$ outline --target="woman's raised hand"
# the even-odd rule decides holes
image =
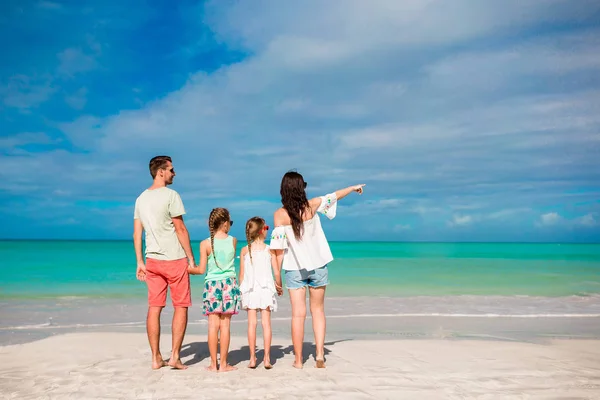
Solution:
[[[352,187],[352,190],[356,192],[360,195],[362,195],[363,191],[363,186],[364,188],[365,184],[360,184]]]

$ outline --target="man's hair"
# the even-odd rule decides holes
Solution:
[[[150,173],[153,179],[155,178],[159,169],[163,169],[167,166],[167,162],[172,162],[172,161],[171,157],[167,156],[156,156],[151,159],[149,163],[149,167]]]

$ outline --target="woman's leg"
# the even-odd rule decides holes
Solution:
[[[210,355],[211,361],[209,367],[206,368],[207,370],[215,372],[217,371],[217,360],[218,340],[218,336],[220,324],[220,319],[219,314],[208,314],[208,344]]]
[[[250,361],[248,367],[251,368],[256,368],[256,338],[257,316],[257,310],[248,309],[248,340],[250,356]]]
[[[232,366],[227,363],[228,352],[230,340],[230,328],[231,314],[220,314],[220,359],[219,372],[226,372],[238,369]]]
[[[322,286],[316,288],[310,287],[309,292],[312,321],[316,347],[316,352],[317,368],[324,368],[324,346],[326,330],[326,319],[324,311],[324,299],[326,286]]]
[[[295,356],[294,367],[298,368],[302,368],[303,362],[302,350],[304,335],[304,326],[306,315],[306,291],[305,287],[297,289],[289,289],[289,292],[292,310],[292,321],[291,325],[292,335],[292,340]]]
[[[270,309],[262,309],[261,312],[261,322],[263,331],[264,343],[264,359],[263,363],[265,368],[270,369],[272,366],[270,360],[270,350],[272,337],[271,322],[271,313]]]

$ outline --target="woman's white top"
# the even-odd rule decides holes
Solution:
[[[285,270],[303,270],[311,271],[324,266],[334,259],[324,232],[322,228],[320,218],[318,214],[321,213],[331,220],[335,217],[337,209],[337,197],[335,192],[321,197],[321,203],[313,217],[309,220],[303,222],[304,226],[304,230],[302,238],[299,241],[295,236],[291,225],[276,226],[272,233],[270,243],[271,249],[278,250],[284,250],[283,264],[282,267]]]

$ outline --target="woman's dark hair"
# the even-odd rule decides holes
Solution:
[[[289,171],[282,178],[280,190],[282,206],[287,212],[290,218],[294,234],[296,239],[300,240],[303,234],[303,215],[310,207],[305,191],[306,184],[301,174],[294,171]]]

